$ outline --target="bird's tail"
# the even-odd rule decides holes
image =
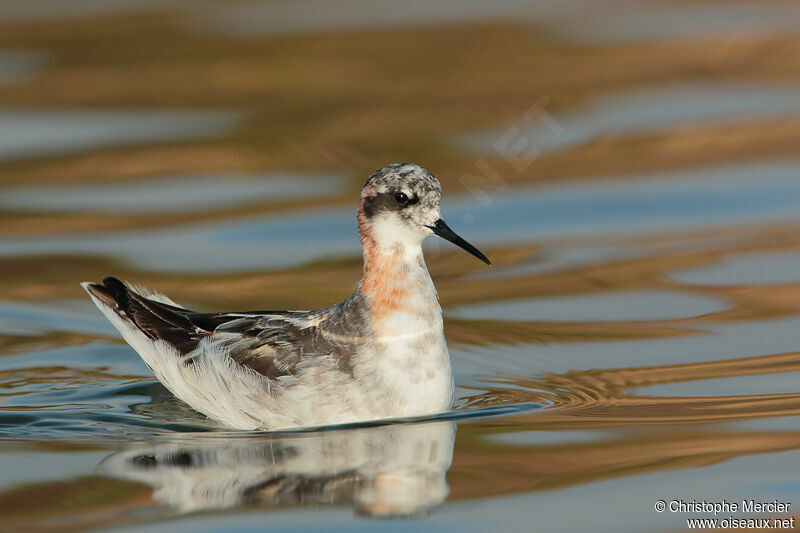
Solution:
[[[118,311],[127,308],[129,304],[128,292],[130,289],[122,282],[116,278],[112,277],[105,277],[100,284],[89,282],[84,282],[80,284],[92,298],[99,307],[106,307]]]

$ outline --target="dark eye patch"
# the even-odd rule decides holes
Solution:
[[[380,193],[372,197],[365,200],[364,207],[364,212],[368,219],[376,214],[383,211],[399,211],[409,206],[419,202],[419,196],[410,197],[401,191],[391,192]]]

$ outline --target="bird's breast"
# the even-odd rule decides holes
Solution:
[[[386,316],[380,331],[376,332],[375,341],[359,359],[356,373],[363,383],[371,383],[370,390],[371,402],[385,410],[385,417],[424,415],[446,411],[452,407],[453,391],[453,380],[448,351],[443,333],[440,313],[416,313],[405,311],[396,311]]]

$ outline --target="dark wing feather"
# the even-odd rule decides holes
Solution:
[[[167,304],[155,301],[138,294],[116,278],[105,277],[102,285],[96,284],[90,284],[87,288],[93,295],[101,300],[123,318],[132,323],[148,337],[153,340],[163,340],[174,346],[183,356],[195,349],[198,343],[207,333],[195,327],[187,316],[191,311]]]
[[[312,322],[306,319],[308,313],[292,311],[266,311],[235,313],[200,313],[147,298],[137,293],[116,278],[108,277],[103,279],[103,284],[90,284],[86,287],[92,294],[133,324],[152,340],[162,340],[174,346],[182,356],[193,355],[185,360],[186,365],[192,364],[195,350],[201,340],[206,338],[225,349],[234,361],[271,379],[294,373],[303,356],[315,353],[325,353],[327,343],[322,341]]]

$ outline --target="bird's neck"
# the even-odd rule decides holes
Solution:
[[[395,328],[394,323],[399,320],[409,325],[421,318],[434,327],[441,324],[441,313],[435,288],[426,267],[420,242],[412,240],[377,238],[376,229],[359,219],[359,226],[364,258],[363,274],[357,290],[366,304],[376,328],[390,327]]]

